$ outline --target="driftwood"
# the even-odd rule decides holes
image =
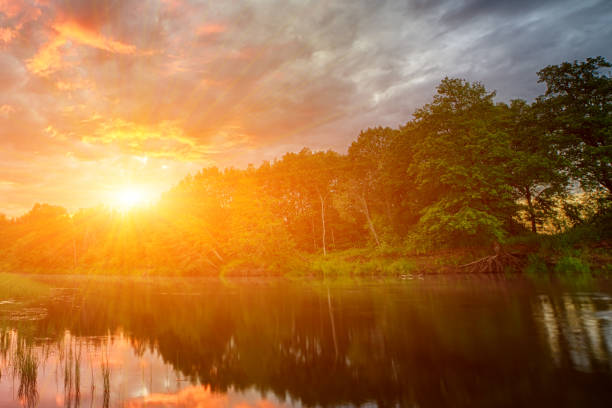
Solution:
[[[503,250],[500,244],[496,242],[494,246],[495,255],[488,256],[466,264],[458,266],[459,269],[469,273],[502,273],[509,269],[513,270],[517,270],[521,267],[522,263],[521,259],[517,256]]]

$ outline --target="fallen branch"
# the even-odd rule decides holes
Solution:
[[[521,267],[522,263],[520,258],[503,250],[499,243],[495,243],[494,247],[495,255],[487,256],[467,264],[458,266],[458,268],[470,273],[502,273],[508,270],[517,270]]]

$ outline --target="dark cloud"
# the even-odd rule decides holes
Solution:
[[[541,0],[537,1],[529,0],[514,0],[510,1],[504,0],[461,0],[457,1],[448,1],[448,11],[444,12],[441,21],[446,24],[457,25],[464,24],[477,19],[485,17],[510,18],[521,17],[535,10],[542,9],[546,9],[551,4],[559,4],[560,0]]]

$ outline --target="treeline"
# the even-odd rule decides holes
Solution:
[[[215,273],[228,268],[284,270],[310,252],[325,255],[330,251],[358,247],[399,247],[415,251],[429,251],[441,248],[490,245],[524,233],[559,232],[585,222],[609,223],[612,192],[612,81],[609,74],[610,63],[601,57],[546,67],[538,72],[539,81],[546,85],[546,92],[530,104],[522,99],[500,104],[494,101],[495,93],[487,90],[482,84],[447,78],[440,82],[432,101],[416,111],[411,120],[397,129],[377,127],[362,132],[344,155],[331,151],[288,153],[278,160],[242,170],[209,168],[187,177],[165,194],[157,205],[122,213],[103,207],[81,210],[72,215],[60,207],[38,204],[26,215],[12,220],[0,218],[0,261],[5,269],[19,271],[82,270],[119,271],[156,271],[166,273]]]

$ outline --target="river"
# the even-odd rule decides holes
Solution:
[[[211,279],[178,279],[37,277],[52,288],[49,295],[38,299],[0,299],[0,407],[260,407],[474,407],[588,407],[612,406],[612,290],[609,282],[590,281],[577,286],[549,279],[532,280],[521,276],[414,276],[398,279],[365,280]]]

